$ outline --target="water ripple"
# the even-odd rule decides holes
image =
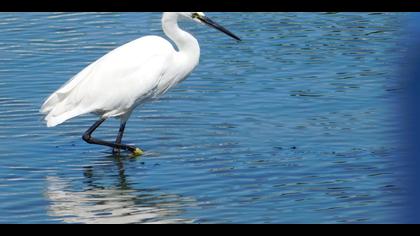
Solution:
[[[112,157],[108,148],[86,145],[80,136],[96,119],[88,114],[56,128],[46,129],[38,110],[46,97],[89,63],[115,47],[146,34],[162,34],[160,27],[160,13],[2,13],[0,19],[0,150],[0,223],[306,223],[376,223],[401,221],[398,214],[404,205],[404,174],[401,170],[398,119],[398,97],[404,90],[396,80],[395,67],[405,49],[398,44],[403,13],[253,13],[209,14],[245,40],[237,44],[214,30],[184,22],[180,24],[196,35],[202,48],[201,63],[191,77],[161,99],[146,105],[134,113],[127,126],[126,142],[139,145],[147,151],[142,158]],[[109,120],[95,134],[103,139],[114,140],[118,128],[118,120]]]

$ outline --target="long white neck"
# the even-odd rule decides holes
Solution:
[[[188,58],[194,62],[198,63],[200,55],[200,48],[198,42],[192,35],[178,27],[178,18],[179,14],[175,12],[164,12],[162,19],[162,25],[164,33],[175,43],[179,53],[185,54]]]

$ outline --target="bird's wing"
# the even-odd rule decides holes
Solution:
[[[92,112],[108,112],[119,109],[127,109],[142,97],[147,96],[159,82],[159,78],[163,76],[169,67],[168,65],[172,62],[174,53],[176,52],[168,41],[160,37],[154,36],[148,36],[133,41],[113,50],[96,61],[84,69],[63,86],[51,95],[42,106],[41,111],[47,115],[46,119],[54,117],[63,116],[58,120],[61,122],[81,114]]]

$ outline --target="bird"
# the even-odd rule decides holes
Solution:
[[[180,28],[178,22],[185,19],[215,28],[236,40],[241,41],[239,37],[211,19],[202,12],[163,12],[161,20],[162,28],[164,33],[174,44],[162,37],[154,35],[149,35],[141,37],[116,48],[107,53],[83,69],[47,98],[41,106],[40,111],[44,116],[47,127],[54,127],[63,123],[70,119],[86,114],[94,114],[100,118],[83,134],[82,139],[87,143],[111,147],[113,155],[120,155],[122,150],[130,152],[135,156],[143,155],[143,150],[133,145],[122,144],[122,140],[126,125],[134,109],[142,104],[160,97],[173,87],[186,79],[199,64],[200,54],[200,47],[196,38],[189,33]],[[93,137],[93,132],[109,118],[120,119],[120,127],[115,142],[104,141]]]

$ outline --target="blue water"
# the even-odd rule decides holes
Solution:
[[[142,147],[146,152],[141,158],[113,157],[108,148],[89,145],[81,141],[81,135],[97,118],[92,115],[81,116],[55,128],[46,128],[38,111],[45,98],[88,64],[118,46],[147,34],[162,35],[159,13],[0,13],[0,223],[290,223],[329,223],[358,222],[371,223],[400,222],[406,190],[403,185],[404,175],[401,162],[399,96],[402,92],[397,66],[405,51],[400,42],[405,13],[374,13],[211,13],[207,14],[244,39],[238,43],[215,30],[188,22],[181,24],[198,38],[202,51],[201,63],[188,79],[157,101],[147,104],[133,114],[127,126],[125,141]],[[117,120],[109,120],[97,131],[96,136],[113,141],[120,125]]]

